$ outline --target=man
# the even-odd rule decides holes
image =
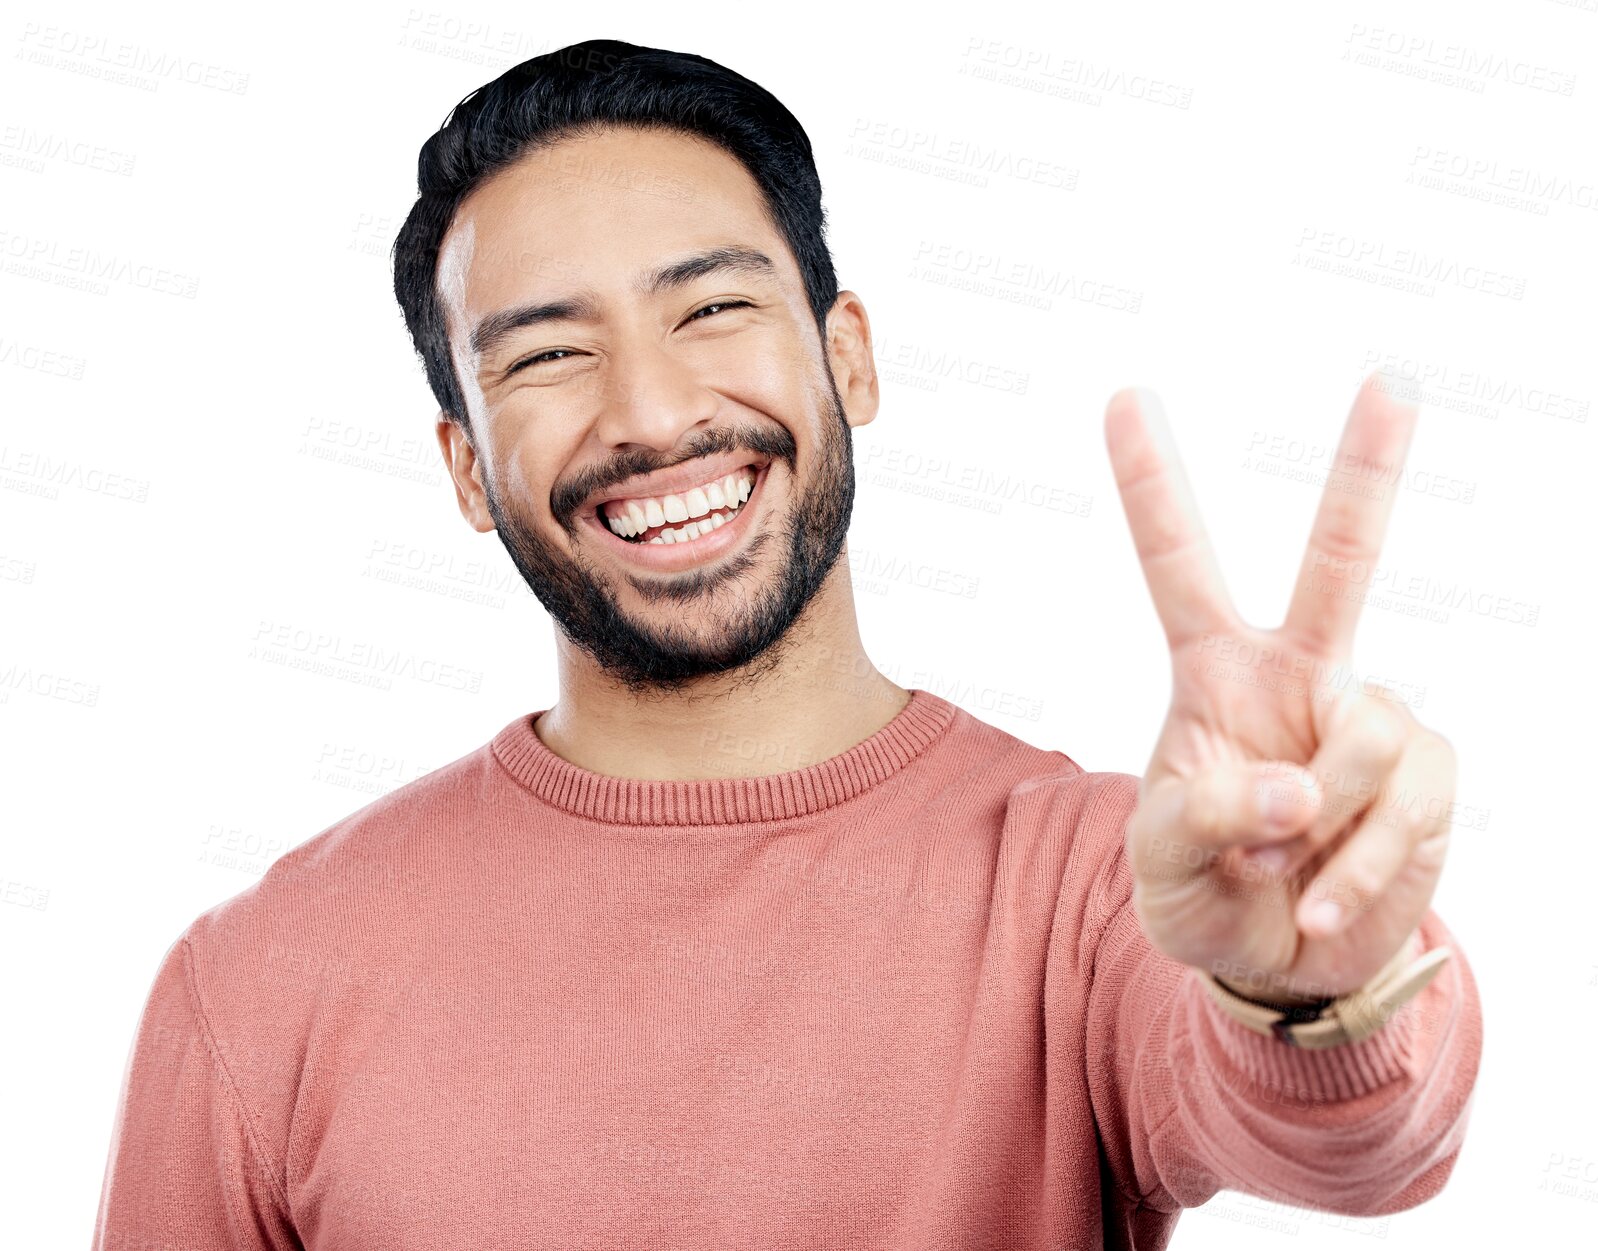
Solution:
[[[560,697],[467,755],[352,814],[280,858],[258,884],[196,918],[162,960],[129,1062],[99,1209],[96,1245],[213,1248],[673,1247],[962,1248],[1162,1247],[1180,1212],[1225,1188],[1361,1216],[1412,1208],[1442,1188],[1461,1147],[1481,1046],[1480,1002],[1465,957],[1430,906],[1447,843],[1454,756],[1388,692],[1347,679],[1359,563],[1375,559],[1416,412],[1370,379],[1357,397],[1286,622],[1275,632],[1244,625],[1229,602],[1161,419],[1135,391],[1111,399],[1106,433],[1127,516],[1174,662],[1173,705],[1145,776],[1095,772],[1010,736],[928,691],[896,687],[865,657],[842,555],[854,491],[850,431],[875,417],[878,395],[865,307],[832,276],[810,146],[797,120],[757,85],[703,59],[601,39],[530,60],[464,100],[421,151],[418,200],[396,243],[396,289],[440,409],[438,440],[469,524],[495,531],[555,621]]]

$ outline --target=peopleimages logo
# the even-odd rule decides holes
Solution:
[[[477,694],[481,689],[483,672],[362,641],[346,640],[343,635],[262,619],[251,642],[248,658],[389,690],[393,678],[407,678],[421,683]]]
[[[1574,94],[1576,75],[1509,56],[1413,34],[1355,23],[1346,41],[1343,59],[1452,85],[1466,86],[1478,93],[1490,80],[1566,96]]]
[[[1497,419],[1500,406],[1561,420],[1586,423],[1591,410],[1591,397],[1573,396],[1548,387],[1529,384],[1517,378],[1496,375],[1486,368],[1460,369],[1452,365],[1373,349],[1368,350],[1361,369],[1366,373],[1378,367],[1393,379],[1392,389],[1411,388],[1413,399],[1431,406]]]
[[[1501,273],[1481,266],[1410,247],[1390,248],[1385,240],[1360,238],[1335,231],[1304,227],[1297,242],[1299,252],[1294,261],[1299,263],[1299,256],[1320,257],[1346,263],[1349,272],[1356,275],[1362,267],[1385,271],[1424,283],[1433,283],[1515,300],[1524,299],[1526,279],[1522,276]]]
[[[56,26],[27,22],[24,26],[16,59],[152,91],[166,81],[174,81],[242,96],[248,86],[250,75],[225,67],[119,39]]]

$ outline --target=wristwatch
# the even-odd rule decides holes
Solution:
[[[1394,1012],[1427,985],[1453,953],[1448,946],[1438,946],[1410,960],[1418,929],[1380,971],[1364,986],[1343,995],[1286,1007],[1246,997],[1224,985],[1209,971],[1203,970],[1205,984],[1214,1001],[1247,1028],[1292,1046],[1308,1049],[1324,1049],[1367,1038],[1384,1025]]]

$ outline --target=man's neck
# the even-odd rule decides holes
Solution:
[[[880,730],[906,706],[911,695],[878,671],[863,651],[855,616],[847,567],[842,561],[782,642],[780,660],[754,680],[741,673],[713,675],[678,693],[639,696],[607,678],[590,658],[557,633],[561,683],[560,700],[535,721],[534,732],[551,751],[571,763],[607,776],[649,779],[696,779],[762,776],[803,768],[842,753]]]

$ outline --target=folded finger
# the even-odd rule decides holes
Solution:
[[[1449,823],[1442,817],[1454,792],[1456,773],[1453,749],[1442,737],[1428,731],[1412,743],[1394,770],[1388,791],[1322,865],[1299,901],[1295,918],[1297,927],[1314,936],[1333,935],[1385,895],[1421,843],[1447,831]]]
[[[1302,850],[1310,855],[1332,843],[1342,833],[1352,828],[1360,814],[1377,802],[1383,785],[1388,781],[1418,727],[1405,709],[1394,701],[1360,691],[1348,691],[1338,699],[1323,728],[1320,745],[1307,767],[1315,777],[1324,796],[1324,804],[1302,839]]]

